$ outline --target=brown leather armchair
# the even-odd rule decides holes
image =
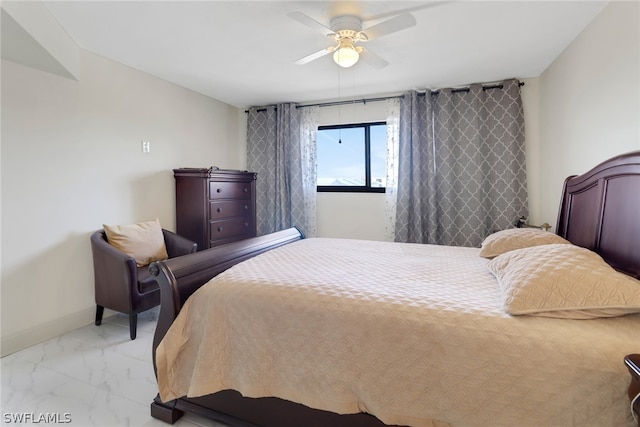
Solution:
[[[96,311],[95,324],[100,326],[105,308],[129,314],[130,336],[133,341],[136,337],[137,323],[137,314],[159,305],[160,301],[160,294],[158,285],[148,270],[148,266],[137,267],[135,259],[108,243],[105,232],[101,229],[91,234],[91,244],[93,257]],[[197,244],[179,235],[163,229],[163,233],[168,256],[170,258],[197,252]]]

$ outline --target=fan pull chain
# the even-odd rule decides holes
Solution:
[[[339,66],[338,71],[338,101],[340,104],[341,100],[341,71]],[[341,115],[342,105],[338,105],[338,121],[342,126]],[[339,135],[338,143],[342,145],[341,134],[342,129],[340,128],[338,129],[339,133],[338,137]]]

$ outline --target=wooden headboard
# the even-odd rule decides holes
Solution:
[[[565,180],[556,229],[556,233],[575,244],[592,250],[598,253],[615,269],[640,279],[640,150],[606,160],[583,175],[569,177]]]

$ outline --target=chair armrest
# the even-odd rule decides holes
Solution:
[[[129,260],[133,260],[135,264],[135,260],[130,256],[115,247],[106,241],[103,237],[101,232],[97,232],[91,235],[91,240],[92,250],[94,251],[94,255],[98,256],[111,258],[120,262],[124,264]]]
[[[93,258],[96,299],[96,303],[119,311],[126,312],[130,310],[133,296],[138,294],[137,283],[137,268],[135,259],[109,244],[103,237],[103,231],[91,234],[91,243]]]
[[[163,229],[163,233],[168,256],[170,258],[172,258],[197,252],[197,244],[194,242],[184,237],[167,230]]]

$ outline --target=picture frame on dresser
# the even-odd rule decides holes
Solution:
[[[179,168],[174,170],[176,197],[176,232],[198,243],[198,251],[256,236],[256,184],[257,174],[250,171],[230,170],[211,167],[209,168]]]

